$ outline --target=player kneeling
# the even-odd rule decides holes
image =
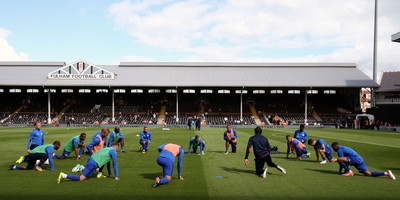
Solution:
[[[57,183],[60,183],[62,179],[69,179],[75,181],[81,181],[85,180],[93,174],[93,173],[106,164],[107,164],[108,174],[109,172],[109,177],[111,176],[110,163],[112,159],[115,176],[115,180],[119,180],[118,175],[117,153],[118,148],[119,144],[115,142],[115,143],[112,144],[112,147],[108,147],[100,150],[92,155],[88,160],[88,164],[79,170],[83,170],[83,174],[79,176],[74,174],[66,174],[62,172],[61,171],[57,180]]]
[[[310,139],[308,140],[308,144],[314,147],[316,154],[316,159],[318,163],[319,161],[319,155],[321,155],[322,159],[323,160],[319,163],[322,164],[326,164],[327,162],[327,160],[332,162],[333,160],[332,152],[333,152],[331,147],[322,139],[316,139],[318,140]]]

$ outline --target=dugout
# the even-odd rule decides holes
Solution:
[[[374,115],[366,114],[357,114],[355,118],[356,122],[355,125],[355,129],[369,129],[369,127],[375,120]]]

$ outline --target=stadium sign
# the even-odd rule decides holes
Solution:
[[[48,75],[48,79],[60,79],[81,80],[108,80],[113,79],[115,78],[115,74],[99,67],[84,61],[78,61],[71,64],[65,66],[49,73]]]

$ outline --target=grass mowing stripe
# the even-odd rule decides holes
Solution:
[[[45,199],[49,198],[66,199],[72,199],[71,195],[77,198],[94,199],[102,198],[123,199],[131,198],[148,199],[288,199],[308,199],[321,198],[354,199],[368,198],[375,199],[397,199],[400,194],[400,182],[391,180],[385,177],[373,178],[365,177],[358,174],[353,177],[337,176],[338,166],[335,162],[323,165],[315,162],[315,158],[298,161],[291,154],[290,159],[286,159],[284,154],[272,154],[273,161],[286,169],[288,173],[284,175],[277,170],[270,168],[267,178],[263,179],[255,175],[254,156],[250,156],[250,167],[245,167],[243,162],[248,138],[254,134],[252,129],[237,129],[239,137],[237,153],[225,155],[224,150],[223,129],[205,128],[198,132],[181,129],[173,129],[166,131],[156,128],[150,130],[153,134],[153,142],[148,153],[144,154],[138,152],[140,139],[136,136],[143,128],[128,128],[122,127],[121,130],[124,134],[127,153],[118,153],[118,157],[121,181],[93,178],[81,183],[67,181],[57,185],[55,181],[60,171],[70,172],[71,168],[77,163],[74,159],[68,159],[63,161],[55,160],[56,172],[12,171],[0,170],[0,199],[38,198]],[[183,170],[184,181],[178,181],[175,163],[173,178],[170,184],[155,189],[150,187],[156,176],[162,175],[162,169],[157,164],[156,159],[158,154],[157,147],[166,142],[182,144],[186,153],[190,137],[199,134],[206,142],[205,155],[201,156],[196,154],[184,155]],[[400,149],[354,142],[347,142],[349,146],[360,152],[369,167],[380,170],[391,169],[396,175],[400,175],[400,162],[397,158],[400,153]],[[0,132],[0,140],[4,142],[0,147],[1,156],[0,167],[6,168],[17,159],[20,154],[25,152],[26,141],[31,128],[18,128],[12,127],[13,132]],[[47,127],[43,129],[48,133],[45,137],[46,143],[51,142],[56,139],[62,141],[62,148],[69,138],[81,132],[86,132],[88,136],[88,143],[92,135],[101,128],[76,128],[72,129]],[[269,140],[272,146],[278,146],[281,151],[286,151],[286,141],[284,135],[293,135],[294,129],[270,130],[265,128],[263,133]],[[329,137],[336,134],[340,143],[347,139],[354,139],[350,136],[355,132],[348,133],[341,130],[329,129],[325,135]],[[380,138],[373,133],[365,135],[362,141],[372,142]],[[87,155],[83,155],[83,160],[77,161],[81,164],[86,164]],[[308,131],[312,137],[317,132],[310,129]],[[399,140],[400,136],[391,136],[394,141]],[[365,132],[359,131],[356,135],[361,135]],[[14,134],[17,140],[9,137]],[[223,176],[220,179],[214,176]],[[331,143],[331,138],[326,140]],[[332,191],[340,191],[333,194]]]

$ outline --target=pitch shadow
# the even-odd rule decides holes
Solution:
[[[244,173],[255,174],[255,170],[245,169],[231,168],[225,167],[221,167],[221,169],[228,172],[237,174],[238,173]]]
[[[154,180],[156,177],[162,177],[162,173],[142,173],[144,174],[140,174],[143,178],[148,179]]]
[[[337,176],[338,172],[336,171],[321,169],[314,169],[306,168],[306,170],[315,171],[316,172],[330,174],[336,174]]]
[[[225,153],[225,151],[204,151],[206,152],[219,153]],[[229,153],[231,153],[230,151]]]
[[[288,159],[285,157],[272,157],[273,160],[277,159],[281,159],[293,161],[304,162],[310,162],[319,163],[314,159],[316,158],[303,158],[303,159],[298,161],[295,157],[289,157]]]

